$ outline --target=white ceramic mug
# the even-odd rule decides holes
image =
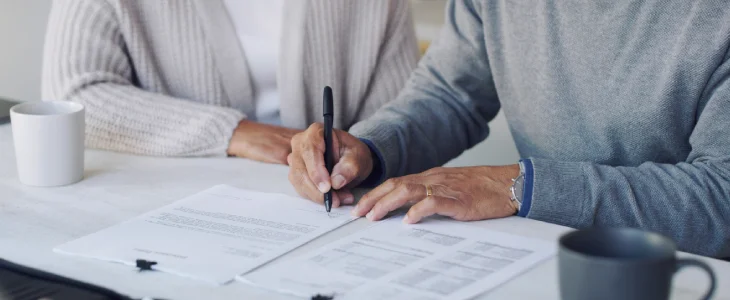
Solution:
[[[10,111],[18,175],[20,182],[32,186],[59,186],[71,184],[79,181],[83,178],[84,160],[84,146],[85,112],[83,105],[67,101],[47,101],[42,102],[27,102],[13,106]]]

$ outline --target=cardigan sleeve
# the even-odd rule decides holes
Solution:
[[[393,101],[404,86],[418,62],[420,55],[411,9],[409,1],[399,0],[393,0],[391,6],[386,35],[381,47],[376,67],[372,76],[371,87],[364,101],[364,108],[356,121],[360,121],[370,116],[386,103]]]
[[[126,45],[114,12],[106,1],[90,0],[54,0],[47,28],[44,54],[42,95],[44,100],[61,100],[78,102],[86,107],[86,143],[88,147],[137,154],[159,156],[189,156],[224,155],[233,132],[239,121],[246,116],[234,109],[193,102],[143,90],[133,84],[134,70],[125,49]]]

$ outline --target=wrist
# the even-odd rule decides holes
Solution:
[[[365,172],[364,176],[365,178],[360,185],[363,187],[374,187],[381,183],[384,179],[385,171],[383,162],[379,152],[372,142],[366,139],[360,139],[366,146],[368,154],[364,155],[369,162],[365,164],[369,166],[369,171]]]
[[[241,125],[242,121],[237,124],[237,125],[232,131],[228,142],[228,146],[226,152],[226,154],[230,157],[235,156],[236,151],[235,150],[237,147],[237,137],[236,139],[238,129]]]
[[[507,182],[508,186],[503,190],[507,192],[507,198],[509,201],[510,206],[514,209],[513,215],[517,215],[519,212],[522,204],[521,197],[524,181],[524,175],[520,164],[514,164],[508,166],[507,178]]]
[[[243,119],[237,123],[237,125],[232,131],[231,136],[229,140],[228,145],[226,152],[227,156],[237,156],[237,153],[240,153],[241,141],[240,133],[241,133],[243,129],[250,121]]]

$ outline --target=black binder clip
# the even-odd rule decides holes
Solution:
[[[334,299],[334,295],[326,295],[318,294],[311,297],[311,300],[332,300]]]
[[[140,272],[145,271],[149,271],[153,270],[152,267],[152,266],[157,264],[157,262],[144,260],[145,259],[137,259],[136,262],[136,266],[139,270],[138,271]]]

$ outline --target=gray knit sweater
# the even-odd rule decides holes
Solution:
[[[631,226],[655,231],[674,238],[682,250],[713,256],[730,256],[730,40],[730,6],[727,1],[649,0],[584,1],[580,0],[507,1],[501,0],[455,0],[448,3],[446,25],[438,41],[430,49],[396,101],[380,110],[371,118],[352,127],[351,132],[360,137],[369,139],[382,154],[387,177],[418,172],[444,163],[488,136],[487,122],[503,109],[522,157],[531,158],[534,166],[534,190],[529,218],[580,228],[592,226]]]
[[[254,93],[245,57],[222,0],[129,1],[125,0],[54,0],[47,31],[43,75],[43,100],[67,100],[82,103],[87,109],[87,145],[91,147],[139,154],[176,156],[225,154],[233,130],[242,118],[254,115]],[[394,99],[417,62],[418,52],[408,0],[346,1],[324,0],[297,0],[285,2],[279,62],[278,82],[282,123],[287,127],[305,128],[312,122],[321,121],[321,98],[324,85],[333,86],[335,97],[335,126],[345,129],[368,116],[385,103]]]

